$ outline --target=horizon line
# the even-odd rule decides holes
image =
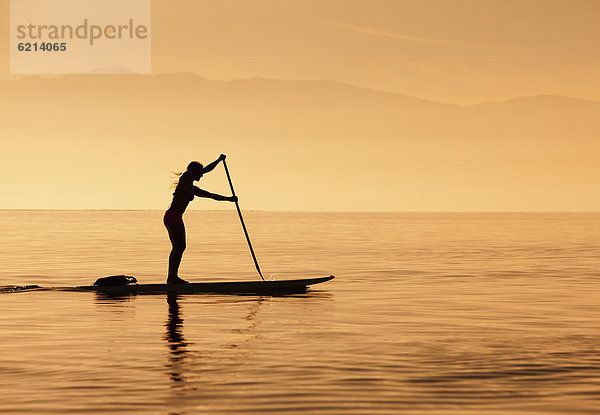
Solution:
[[[525,214],[529,213],[554,214],[600,214],[600,210],[508,210],[504,211],[500,210],[358,210],[354,211],[332,210],[276,210],[254,209],[244,209],[244,212],[292,213],[360,213],[421,213],[446,214],[450,213],[461,214]],[[87,211],[96,212],[164,212],[164,209],[133,209],[111,208],[12,208],[0,208],[0,212],[41,212],[45,211],[50,212],[54,211],[59,212],[76,211],[83,212]],[[234,210],[222,209],[190,209],[185,212],[235,212]]]

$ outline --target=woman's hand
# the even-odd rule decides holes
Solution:
[[[238,197],[236,196],[231,196],[230,198],[229,196],[229,201],[234,202],[238,202]]]
[[[224,154],[222,154],[220,155],[218,160],[220,161],[224,161],[226,159],[226,155]]]

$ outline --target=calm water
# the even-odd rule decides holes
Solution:
[[[335,274],[337,278],[303,295],[280,297],[210,295],[138,296],[111,300],[92,293],[61,292],[0,293],[0,413],[30,413],[187,414],[198,413],[467,414],[600,413],[600,214],[364,214],[247,212],[245,216],[263,271],[280,279]],[[159,211],[21,211],[0,211],[0,285],[68,286],[90,283],[100,276],[126,273],[148,284],[165,279],[169,245]],[[258,279],[235,212],[191,212],[186,213],[188,243],[180,275],[195,282]]]

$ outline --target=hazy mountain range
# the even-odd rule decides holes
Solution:
[[[187,73],[152,76],[126,75],[74,75],[51,78],[34,77],[0,83],[0,135],[5,150],[1,170],[9,198],[5,207],[27,207],[36,199],[27,197],[23,190],[64,192],[67,201],[81,201],[76,207],[163,207],[165,172],[184,168],[189,159],[205,161],[227,151],[250,208],[267,209],[400,210],[598,210],[600,199],[595,189],[600,177],[600,102],[544,95],[465,107],[357,87],[330,81],[301,81],[255,78],[228,82],[207,80]],[[36,174],[17,173],[32,165],[43,173],[47,183],[42,187]],[[131,194],[130,183],[139,179],[140,195]],[[72,185],[85,189],[73,196]],[[216,180],[212,185],[224,189]]]

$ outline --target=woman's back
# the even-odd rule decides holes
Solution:
[[[193,199],[195,194],[194,190],[193,179],[188,172],[184,172],[180,177],[177,185],[173,194],[173,199],[171,204],[169,210],[175,211],[180,214],[183,214],[189,204]]]

